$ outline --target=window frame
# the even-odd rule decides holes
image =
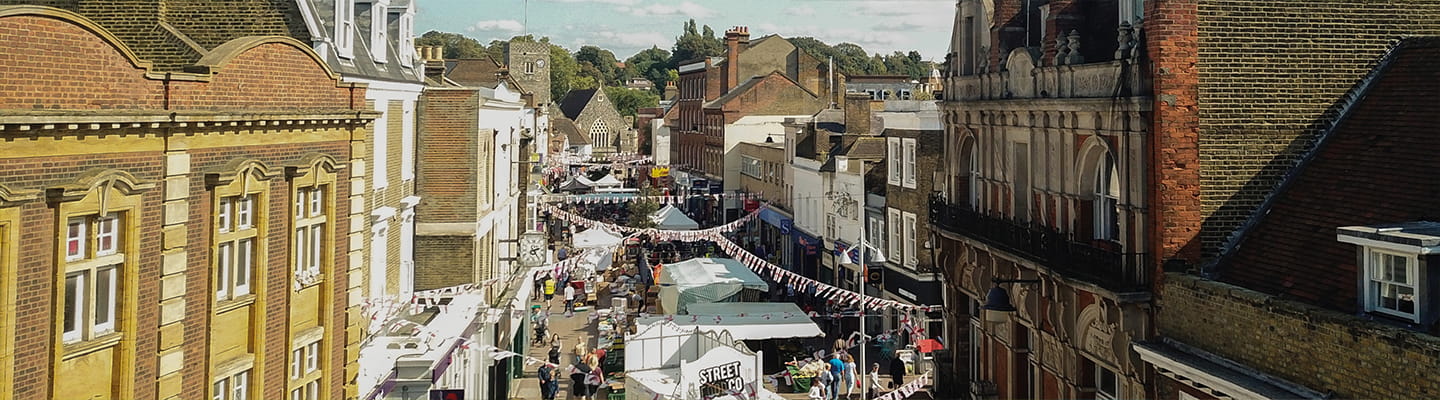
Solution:
[[[212,194],[216,200],[213,212],[213,230],[212,265],[213,271],[212,293],[214,301],[221,306],[214,309],[218,313],[223,313],[253,301],[258,270],[256,263],[263,253],[261,237],[264,218],[259,211],[264,209],[268,185],[256,178],[247,170],[238,173],[236,179],[225,185],[213,187]]]
[[[901,175],[902,175],[900,158],[902,152],[900,139],[895,137],[890,137],[886,139],[887,143],[887,154],[886,158],[887,166],[887,184],[895,186],[901,185]]]
[[[1422,312],[1423,301],[1421,289],[1419,255],[1370,247],[1365,247],[1364,267],[1364,305],[1366,312],[1381,314],[1418,323]],[[1380,297],[1383,292],[1377,284],[1409,288],[1411,292],[1413,312],[1409,313],[1390,308],[1382,307],[1383,301]],[[1393,257],[1406,260],[1405,271],[1409,284],[1403,284],[1388,280],[1376,278],[1376,273],[1381,272],[1376,262],[1382,257],[1386,258]],[[1389,270],[1389,263],[1384,266]]]
[[[333,223],[328,197],[332,194],[333,182],[314,182],[308,185],[297,185],[293,193],[297,199],[296,212],[293,217],[291,249],[294,255],[291,270],[295,277],[295,286],[297,290],[319,284],[323,279],[326,262],[326,247],[331,242],[327,239]]]
[[[1093,238],[1099,240],[1118,241],[1120,236],[1120,224],[1119,201],[1120,193],[1118,172],[1118,166],[1112,156],[1108,153],[1103,156],[1096,168],[1096,175],[1091,188],[1093,197]]]
[[[904,263],[902,246],[903,242],[902,229],[902,214],[900,210],[891,207],[887,207],[887,220],[886,225],[889,232],[889,237],[887,241],[888,249],[887,259],[897,263]]]
[[[124,272],[127,261],[127,252],[121,250],[134,245],[124,238],[123,231],[128,228],[129,209],[103,213],[78,213],[64,218],[65,260],[60,272],[61,295],[57,297],[59,331],[63,345],[85,347],[84,343],[100,340],[119,333],[119,319],[124,286],[119,280],[128,278]],[[102,249],[99,244],[102,238],[101,225],[111,225],[109,236],[112,244],[109,249]],[[106,295],[101,299],[99,283],[101,274],[109,274]],[[71,243],[78,243],[79,255],[72,254]],[[97,322],[102,313],[109,319],[103,323]],[[72,277],[76,278],[73,292],[69,283]],[[74,236],[76,226],[80,226],[78,238]],[[66,323],[73,324],[67,329]]]
[[[354,0],[337,0],[335,3],[335,12],[336,24],[334,33],[335,37],[334,42],[338,57],[347,60],[354,58],[354,35],[355,29]]]
[[[916,214],[908,212],[902,212],[902,224],[901,231],[904,238],[903,250],[904,256],[903,261],[903,265],[913,268],[917,266],[919,261],[916,230],[918,222]]]
[[[1099,363],[1091,361],[1093,381],[1091,382],[1094,389],[1094,396],[1095,400],[1118,400],[1121,396],[1121,391],[1120,374]],[[1112,378],[1111,382],[1114,386],[1114,393],[1104,391],[1103,381],[1105,376],[1102,372],[1110,374]]]
[[[371,17],[371,43],[370,47],[372,60],[377,63],[387,63],[388,53],[389,34],[388,29],[388,3],[379,1],[372,2]]]
[[[917,186],[916,156],[917,148],[917,141],[912,138],[901,138],[902,146],[902,187],[913,189]]]

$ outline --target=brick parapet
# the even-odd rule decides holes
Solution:
[[[1440,395],[1440,382],[1431,378],[1440,374],[1440,338],[1414,331],[1302,303],[1282,299],[1236,286],[1182,274],[1168,274],[1158,304],[1158,330],[1161,335],[1194,346],[1320,392],[1333,392],[1336,398],[1434,398]]]

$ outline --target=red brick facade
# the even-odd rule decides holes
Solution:
[[[264,305],[250,321],[263,340],[250,346],[257,359],[250,379],[251,398],[286,399],[287,362],[293,333],[284,328],[293,317],[292,290],[291,172],[326,169],[336,174],[326,208],[333,228],[327,242],[331,263],[325,266],[320,322],[325,328],[324,382],[328,398],[343,399],[346,381],[345,320],[349,241],[351,142],[362,137],[372,113],[356,107],[365,87],[343,84],[304,44],[289,38],[242,38],[217,47],[186,72],[157,72],[104,29],[78,15],[50,8],[0,6],[0,80],[5,94],[0,101],[0,185],[10,190],[43,194],[20,203],[19,258],[12,279],[17,280],[16,339],[13,391],[16,399],[44,399],[58,396],[53,389],[84,382],[56,382],[60,339],[57,314],[57,260],[62,223],[53,218],[66,201],[53,195],[85,174],[101,169],[118,171],[145,185],[139,192],[138,218],[125,221],[136,228],[120,240],[138,242],[139,252],[121,274],[134,275],[135,287],[120,286],[122,296],[133,290],[135,304],[123,304],[118,326],[134,326],[117,345],[133,357],[133,366],[117,361],[111,370],[117,377],[130,374],[134,382],[107,389],[115,399],[164,399],[170,389],[186,399],[210,398],[212,360],[208,358],[212,332],[214,260],[210,257],[213,191],[207,181],[233,173],[237,160],[255,161],[266,170],[268,189],[256,211],[268,225],[260,226],[263,256],[257,259],[256,305]],[[185,252],[181,284],[183,311],[181,337],[161,330],[164,305],[178,303],[166,298],[167,258]],[[184,356],[180,383],[164,380],[157,356],[179,350]],[[166,212],[186,215],[176,222]]]

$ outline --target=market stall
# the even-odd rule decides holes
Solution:
[[[665,265],[660,270],[656,282],[660,287],[659,296],[662,312],[668,314],[685,314],[687,306],[694,304],[747,300],[757,300],[769,287],[766,282],[747,267],[738,261],[724,258],[697,258]]]
[[[614,247],[622,242],[625,238],[620,234],[599,227],[595,227],[572,235],[572,246],[578,249],[605,249]]]
[[[652,221],[656,224],[656,228],[670,230],[694,230],[699,229],[699,224],[673,205],[668,205],[652,214]]]
[[[648,324],[626,339],[625,358],[625,391],[627,399],[780,399],[781,397],[765,389],[759,366],[762,355],[747,349],[724,332],[703,331],[692,328],[683,328],[664,320]]]

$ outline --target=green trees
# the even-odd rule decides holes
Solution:
[[[614,86],[608,86],[604,88],[607,97],[612,101],[616,108],[622,116],[635,116],[639,108],[653,107],[658,106],[660,96],[652,92],[646,91],[627,89],[629,88]]]
[[[707,25],[700,25],[692,18],[682,26],[682,32],[669,51],[656,46],[642,50],[626,59],[623,68],[618,65],[619,58],[609,50],[593,45],[582,46],[574,52],[550,42],[548,37],[536,38],[532,35],[517,36],[507,40],[493,40],[487,45],[458,33],[429,31],[415,41],[418,46],[444,46],[444,58],[480,58],[488,56],[504,63],[505,49],[511,41],[548,43],[551,50],[551,93],[553,99],[560,99],[571,90],[596,88],[602,85],[607,86],[607,94],[620,106],[622,114],[634,115],[635,109],[654,105],[668,83],[678,79],[677,69],[681,63],[725,54],[725,42]],[[837,70],[850,75],[905,75],[913,79],[924,80],[935,65],[922,59],[918,51],[894,52],[890,55],[872,54],[854,43],[840,43],[832,46],[812,37],[797,37],[788,39],[801,49],[822,61],[833,58]],[[628,78],[643,78],[652,82],[655,88],[654,97],[609,90],[609,87],[623,86]]]
[[[669,63],[670,52],[657,47],[653,47],[639,52],[625,61],[626,78],[642,78],[647,79],[655,85],[656,95],[662,94],[667,82],[673,81],[669,75],[673,68]]]

